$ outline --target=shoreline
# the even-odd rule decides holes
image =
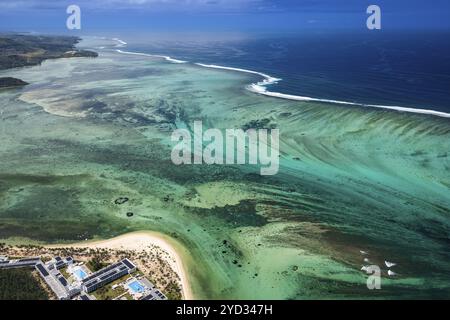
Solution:
[[[167,261],[173,270],[180,278],[182,295],[183,300],[194,300],[190,284],[188,280],[186,269],[180,253],[177,251],[175,241],[160,233],[152,231],[137,231],[124,234],[113,238],[90,240],[76,243],[58,244],[44,245],[44,247],[56,249],[61,248],[75,248],[106,249],[119,250],[117,249],[132,250],[147,250],[151,251],[151,246],[156,246],[167,252],[169,257]]]

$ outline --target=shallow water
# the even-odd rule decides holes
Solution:
[[[397,31],[390,29],[380,33],[362,32],[305,32],[265,35],[242,33],[235,35],[215,34],[214,38],[205,34],[195,36],[187,34],[182,36],[170,34],[165,35],[149,34],[144,35],[125,33],[120,36],[128,42],[127,50],[168,55],[182,60],[242,68],[260,71],[282,80],[271,86],[270,90],[278,93],[299,96],[375,105],[387,105],[450,112],[450,97],[447,92],[450,85],[450,48],[448,32],[419,32]]]
[[[15,76],[32,84],[24,88],[0,93],[0,153],[0,238],[19,237],[48,242],[73,241],[95,237],[109,237],[137,229],[160,231],[178,240],[182,245],[195,296],[199,298],[264,298],[287,299],[320,298],[450,298],[449,238],[450,234],[450,119],[376,109],[290,101],[257,95],[244,89],[248,84],[260,80],[256,75],[203,68],[195,65],[170,63],[163,59],[121,54],[114,51],[115,42],[91,39],[80,46],[105,46],[97,59],[64,59],[45,61],[42,66],[4,71],[0,75]],[[203,120],[204,127],[239,128],[257,119],[265,119],[280,129],[281,154],[279,175],[262,177],[256,166],[174,166],[170,159],[170,133],[178,126],[191,127],[194,120]],[[383,268],[382,290],[371,291],[366,288],[366,274],[360,270],[365,258]],[[384,260],[395,262],[396,277],[388,277]],[[129,201],[121,205],[113,203],[118,197],[129,197]]]

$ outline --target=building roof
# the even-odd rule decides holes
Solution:
[[[112,281],[116,278],[118,274],[128,273],[132,271],[136,268],[132,262],[127,259],[124,259],[119,262],[115,263],[100,270],[92,274],[88,277],[82,280],[83,286],[88,289],[101,283],[107,283]]]

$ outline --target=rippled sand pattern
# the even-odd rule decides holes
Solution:
[[[32,83],[23,89],[0,92],[0,238],[44,242],[78,241],[95,237],[107,238],[133,230],[155,230],[177,239],[185,249],[184,256],[195,296],[199,298],[264,298],[287,299],[318,298],[450,298],[450,266],[450,119],[367,108],[291,101],[257,95],[244,89],[246,85],[258,80],[256,75],[204,68],[190,64],[175,64],[156,58],[126,55],[105,48],[97,59],[76,58],[46,61],[41,66],[0,72]],[[256,166],[174,166],[170,160],[172,130],[178,126],[190,127],[194,120],[203,120],[204,126],[220,128],[240,128],[252,121],[262,119],[281,130],[281,155],[279,175],[262,177]],[[371,291],[366,288],[367,275],[359,269],[370,263],[382,267],[382,290]],[[388,277],[384,260],[395,262],[395,277]],[[129,197],[129,201],[120,205],[113,203],[118,197]]]

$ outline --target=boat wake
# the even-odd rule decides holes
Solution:
[[[283,80],[282,79],[273,77],[264,73],[246,69],[199,63],[195,63],[195,65],[207,68],[211,68],[246,73],[260,76],[264,79],[259,82],[248,85],[247,90],[257,94],[288,100],[312,102],[316,102],[363,107],[377,108],[405,112],[422,114],[450,118],[450,113],[443,112],[429,109],[421,109],[396,106],[392,106],[368,104],[327,99],[323,99],[304,96],[294,95],[270,91],[266,88]],[[146,56],[151,57],[162,58],[171,63],[189,63],[186,61],[175,59],[169,56],[148,54],[144,53],[125,51],[118,49],[116,51],[123,54]],[[123,47],[127,45],[127,43],[117,38],[113,38],[119,43],[115,47]]]

